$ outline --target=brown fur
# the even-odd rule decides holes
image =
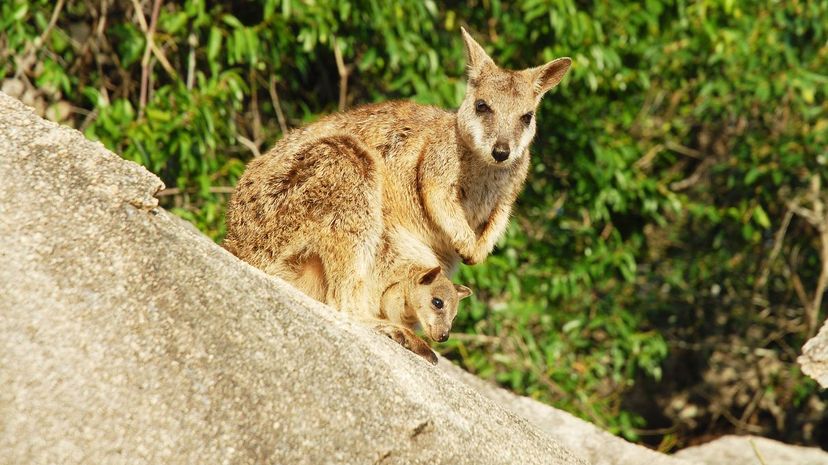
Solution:
[[[288,134],[266,154],[250,162],[228,207],[226,249],[268,273],[287,279],[332,306],[368,319],[378,317],[381,294],[392,284],[407,280],[413,267],[440,266],[451,275],[460,259],[472,265],[486,258],[505,229],[512,205],[525,181],[529,165],[528,146],[535,133],[534,117],[527,123],[520,118],[535,110],[544,93],[558,83],[570,66],[570,59],[562,58],[536,68],[514,71],[499,69],[478,44],[463,30],[469,68],[469,84],[465,99],[456,113],[408,102],[397,101],[363,106],[345,113],[335,114]],[[511,152],[506,160],[496,161],[493,150]],[[483,101],[491,111],[482,113],[476,110],[476,101]]]

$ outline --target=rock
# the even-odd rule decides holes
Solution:
[[[505,407],[517,415],[521,416],[569,449],[577,452],[593,465],[701,465],[701,462],[681,459],[654,451],[645,447],[630,443],[568,413],[553,408],[532,399],[515,395],[462,370],[442,358],[437,366],[452,377],[468,384],[483,395]]]
[[[819,449],[789,445],[769,439],[755,436],[724,436],[714,441],[698,446],[687,448],[676,453],[676,457],[693,460],[706,465],[828,465],[828,453]]]
[[[805,374],[816,380],[824,388],[828,388],[828,321],[826,321],[816,336],[807,341],[803,348],[803,353],[797,360]]]
[[[44,121],[11,97],[0,93],[0,323],[0,463],[149,463],[182,464],[198,463],[569,464],[585,464],[545,432],[393,343],[240,261],[157,206],[154,194],[163,187],[159,179],[138,165],[123,160],[73,130]]]
[[[670,457],[629,443],[571,415],[498,388],[442,360],[436,368],[396,344],[236,259],[183,221],[160,208],[154,194],[164,187],[158,178],[136,164],[121,159],[73,130],[42,120],[17,101],[0,92],[0,372],[0,463],[230,463],[535,464],[619,464],[678,465],[751,462],[709,461],[692,448]],[[764,454],[766,442],[798,456],[775,463],[807,464],[824,452],[755,439]]]

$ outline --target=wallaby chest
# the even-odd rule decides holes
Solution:
[[[489,169],[476,172],[473,177],[466,176],[458,186],[458,196],[469,224],[473,230],[477,231],[485,225],[498,202],[508,186],[514,182],[511,178],[511,172],[506,170]]]

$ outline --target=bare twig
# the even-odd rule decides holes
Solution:
[[[343,111],[345,108],[347,95],[348,77],[349,72],[344,63],[341,51],[339,45],[339,41],[335,38],[333,38],[333,44],[334,52],[338,73],[340,78],[339,101],[339,111]]]
[[[678,430],[680,426],[678,423],[674,423],[674,424],[668,427],[649,429],[644,429],[632,428],[632,431],[639,435],[644,436],[656,436],[669,434],[673,433]]]
[[[139,23],[141,30],[146,34],[149,28],[146,22],[145,18],[143,14],[143,8],[139,0],[132,0],[134,10],[135,10],[136,17]]]
[[[690,148],[674,142],[669,141],[664,144],[666,149],[673,151],[691,158],[700,159],[705,158],[705,154],[698,150]]]
[[[828,283],[828,212],[826,212],[825,203],[821,195],[821,181],[819,176],[814,175],[811,179],[809,190],[805,197],[811,205],[810,209],[802,206],[798,200],[788,202],[788,207],[790,211],[804,219],[814,227],[819,234],[820,246],[820,256],[821,268],[814,293],[810,299],[808,297],[803,285],[795,271],[791,270],[794,288],[805,309],[805,315],[808,338],[816,333],[822,300]]]
[[[255,70],[251,68],[249,72],[249,78],[251,94],[251,110],[253,118],[253,124],[252,128],[253,134],[253,140],[257,146],[262,143],[261,132],[262,127],[258,101],[258,92],[256,74]]]
[[[719,411],[726,420],[738,428],[744,431],[755,434],[759,434],[763,431],[762,427],[758,425],[754,425],[743,422],[739,419],[734,416],[726,407]]]
[[[258,143],[238,134],[237,139],[241,144],[250,149],[254,156],[257,157],[261,155],[260,151],[258,147]]]
[[[708,157],[703,160],[692,174],[687,178],[680,181],[677,181],[670,184],[670,188],[675,191],[680,191],[688,188],[696,184],[706,172],[711,165],[713,165],[714,161],[713,157]]]
[[[24,56],[19,62],[15,77],[18,78],[26,72],[27,72],[34,62],[37,51],[40,50],[48,38],[52,30],[56,24],[65,3],[65,0],[58,0],[58,1],[54,8],[49,22],[43,32],[31,43],[27,45],[27,51]]]
[[[644,169],[649,168],[654,158],[660,153],[664,146],[660,144],[656,144],[656,145],[650,148],[647,153],[634,163],[633,166],[638,169]]]
[[[502,337],[492,336],[481,334],[459,333],[452,333],[451,336],[454,339],[464,342],[469,342],[476,343],[482,345],[498,345],[502,343]]]
[[[785,214],[781,225],[775,234],[773,246],[768,259],[764,265],[761,273],[756,285],[756,290],[763,288],[767,282],[772,265],[780,253],[790,222],[793,216],[793,211],[789,208]]]
[[[268,87],[271,98],[280,128],[283,134],[287,133],[288,129],[285,117],[282,111],[280,100],[278,94],[276,87],[276,80],[275,76],[271,76]]]
[[[162,0],[154,0],[150,23],[145,33],[146,41],[146,47],[141,62],[142,68],[141,83],[139,101],[139,118],[143,115],[143,111],[147,103],[148,93],[150,66],[150,58],[154,44],[153,38],[155,31]],[[139,21],[143,26],[146,22],[143,18],[143,13],[140,8],[136,8],[136,15],[140,18]],[[132,0],[136,7],[141,7],[137,0]]]
[[[196,60],[195,55],[195,49],[198,44],[198,41],[196,35],[191,33],[188,37],[188,44],[190,48],[188,55],[188,68],[186,80],[186,89],[191,90],[194,85]]]
[[[101,0],[101,6],[100,17],[96,29],[96,34],[99,38],[103,36],[106,25],[107,13],[109,2],[108,0]]]
[[[36,48],[40,48],[44,43],[47,39],[52,30],[57,22],[59,16],[65,3],[65,0],[58,0],[46,29],[42,33],[35,41],[34,44]]]
[[[164,189],[155,194],[156,197],[175,196],[187,193],[194,193],[199,190],[195,188],[186,189],[182,190],[182,189],[175,187]],[[209,193],[222,194],[232,194],[235,189],[231,186],[215,186],[208,189]]]

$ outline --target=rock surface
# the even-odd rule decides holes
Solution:
[[[701,462],[678,458],[660,453],[647,448],[630,443],[568,413],[526,397],[517,396],[468,373],[442,358],[437,366],[449,375],[470,385],[477,391],[520,416],[526,418],[531,423],[571,450],[576,451],[590,463],[594,465],[701,465]]]
[[[159,179],[139,166],[123,160],[73,130],[43,121],[20,103],[0,92],[0,377],[0,464],[78,463],[181,464],[197,463],[386,464],[614,464],[683,465],[713,463],[689,450],[670,457],[629,443],[570,415],[530,399],[515,396],[442,361],[436,369],[409,352],[233,257],[186,223],[158,208],[154,194],[163,187]],[[806,458],[820,451],[796,448]],[[750,460],[715,463],[755,464]]]
[[[828,465],[828,453],[818,449],[788,445],[780,442],[765,438],[753,436],[725,436],[712,442],[679,451],[676,456],[681,458],[694,460],[702,464],[711,465]]]
[[[826,321],[816,336],[807,341],[803,348],[803,354],[797,359],[803,372],[814,379],[824,388],[828,388],[828,321]]]
[[[0,462],[12,464],[70,463],[190,464],[195,463],[382,464],[578,464],[585,463],[541,431],[398,346],[303,296],[297,291],[243,263],[160,208],[153,196],[162,186],[159,179],[134,163],[126,162],[75,131],[43,121],[4,93],[0,101],[0,330]]]

